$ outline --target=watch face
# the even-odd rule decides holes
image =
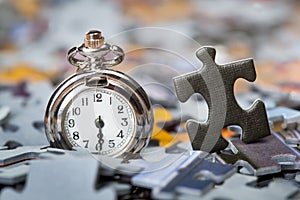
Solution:
[[[131,142],[135,134],[135,123],[136,117],[133,108],[128,100],[121,94],[109,89],[99,88],[86,90],[74,96],[71,102],[69,102],[62,117],[62,127],[66,137],[73,146],[79,146],[86,149],[92,153],[95,153],[103,155],[112,155],[117,154],[125,150],[125,149]]]

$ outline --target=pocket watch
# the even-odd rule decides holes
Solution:
[[[78,146],[88,150],[89,152],[102,155],[117,157],[121,157],[128,153],[138,153],[147,145],[152,133],[153,123],[153,114],[150,101],[144,89],[133,79],[124,73],[112,69],[111,67],[122,62],[124,58],[124,52],[120,47],[106,43],[99,30],[87,31],[83,44],[78,47],[74,47],[70,49],[67,55],[68,61],[77,68],[77,72],[73,75],[62,82],[56,89],[50,98],[46,109],[44,121],[46,135],[52,147],[67,149],[71,149]]]

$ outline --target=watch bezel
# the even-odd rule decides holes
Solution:
[[[74,96],[69,93],[74,92],[78,93],[93,87],[96,89],[103,88],[119,93],[128,100],[134,111],[135,123],[135,132],[131,141],[128,146],[121,151],[108,156],[121,157],[125,154],[130,153],[137,153],[147,145],[152,134],[153,120],[153,113],[151,107],[151,103],[146,93],[140,85],[134,80],[132,78],[121,72],[112,70],[105,69],[100,71],[94,71],[77,73],[67,79],[59,85],[50,98],[46,110],[44,120],[46,136],[49,142],[52,147],[67,149],[72,149],[73,145],[69,141],[63,128],[64,124],[63,118],[67,109],[67,104],[71,101]],[[106,79],[107,83],[92,85],[86,84],[92,79]]]

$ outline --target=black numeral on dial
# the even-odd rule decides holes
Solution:
[[[118,134],[117,137],[120,137],[122,140],[124,136],[123,131],[122,129]]]
[[[89,140],[83,140],[84,146],[84,148],[88,148],[89,144]]]
[[[81,99],[82,106],[88,106],[88,98],[86,97]]]
[[[95,147],[96,151],[99,151],[100,149],[100,144],[98,142]]]
[[[74,140],[78,140],[79,138],[79,133],[80,132],[77,131],[73,132],[73,138]]]
[[[94,102],[102,102],[102,94],[101,93],[97,93],[93,95],[94,99]]]
[[[75,122],[74,119],[70,119],[69,118],[68,123],[69,128],[73,128],[75,126]]]
[[[120,114],[124,113],[123,109],[124,109],[123,105],[118,105],[117,110],[118,108],[118,113]]]
[[[128,124],[128,118],[122,118],[121,126],[122,125],[123,126],[127,126]]]
[[[114,148],[115,146],[114,140],[109,140],[108,146],[110,147],[108,148]]]
[[[76,116],[80,115],[81,111],[79,107],[74,107],[76,108],[72,108],[72,114],[73,116],[78,115]]]

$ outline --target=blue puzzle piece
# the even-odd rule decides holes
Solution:
[[[186,194],[199,196],[203,194],[212,188],[215,184],[219,184],[232,175],[236,172],[236,168],[231,165],[226,165],[218,163],[214,163],[207,161],[199,157],[193,161],[193,162],[182,168],[177,171],[175,178],[171,179],[168,184],[161,188],[155,188],[153,192],[155,198],[169,198],[167,199],[173,198],[178,194]]]

